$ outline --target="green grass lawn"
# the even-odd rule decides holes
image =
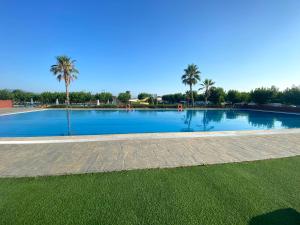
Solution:
[[[269,160],[249,163],[230,164],[169,169],[157,169],[67,176],[9,179],[0,179],[0,223],[6,225],[33,224],[74,224],[78,225],[83,224],[131,224],[184,225],[188,224],[207,225],[219,225],[223,224],[230,225],[238,224],[261,225],[300,225],[300,157],[293,157],[284,159]]]

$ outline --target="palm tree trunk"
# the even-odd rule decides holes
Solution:
[[[192,85],[190,85],[190,92],[192,103],[192,107],[194,107],[194,99],[192,89]]]
[[[208,97],[209,93],[208,92],[208,88],[206,86],[205,95],[205,101],[206,107],[208,102]]]
[[[66,92],[66,104],[69,105],[70,104],[69,97],[69,85],[68,81],[65,82]]]

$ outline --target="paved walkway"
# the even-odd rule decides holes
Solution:
[[[17,113],[28,112],[32,111],[43,110],[39,108],[27,107],[28,108],[23,107],[19,107],[17,108],[0,108],[0,115],[4,115],[13,113]]]
[[[4,144],[0,145],[0,177],[14,176],[18,177],[27,176],[53,175],[94,172],[114,171],[135,169],[177,167],[186,166],[247,161],[286,157],[300,155],[300,133],[285,133],[281,134],[258,135],[234,136],[207,136],[192,138],[155,139],[133,140],[117,140],[86,142],[64,143],[12,144]]]

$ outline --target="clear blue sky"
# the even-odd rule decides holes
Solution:
[[[186,65],[193,62],[198,65],[202,73],[201,77],[214,79],[217,85],[227,89],[249,90],[256,87],[276,85],[280,88],[300,84],[300,0],[212,0],[208,1],[192,0],[106,0],[84,1],[50,0],[46,1],[36,0],[1,0],[0,9],[0,88],[18,88],[30,91],[64,91],[63,83],[59,84],[49,70],[50,65],[54,64],[56,55],[66,54],[77,60],[77,66],[80,71],[79,79],[70,85],[73,91],[82,90],[94,92],[105,90],[115,94],[121,91],[129,90],[136,94],[142,91],[160,94],[186,91],[186,87],[181,84],[180,78]]]

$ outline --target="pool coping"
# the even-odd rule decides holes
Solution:
[[[61,110],[82,111],[89,110],[102,111],[156,111],[160,110],[164,111],[178,111],[178,109],[174,108],[133,108],[129,110],[125,108],[68,108],[70,109],[64,108],[35,108],[31,110],[29,110],[16,112],[4,113],[0,113],[0,116],[6,116],[10,115],[27,113],[43,111],[52,110]],[[286,112],[282,111],[266,110],[255,109],[237,108],[185,108],[181,111],[183,112],[186,110],[231,110],[252,111],[265,112],[274,113],[285,114],[296,115],[300,115],[300,113],[294,112]]]
[[[67,136],[55,136],[33,137],[26,137],[18,138],[20,137],[4,138],[0,138],[0,145],[7,145],[30,144],[38,144],[61,143],[69,143],[92,142],[115,141],[145,140],[156,139],[170,139],[193,138],[218,137],[230,137],[249,136],[283,134],[300,134],[300,128],[296,128],[294,129],[281,129],[259,130],[228,131],[201,132],[176,132],[154,133],[144,133],[122,134],[100,135],[89,135]]]

